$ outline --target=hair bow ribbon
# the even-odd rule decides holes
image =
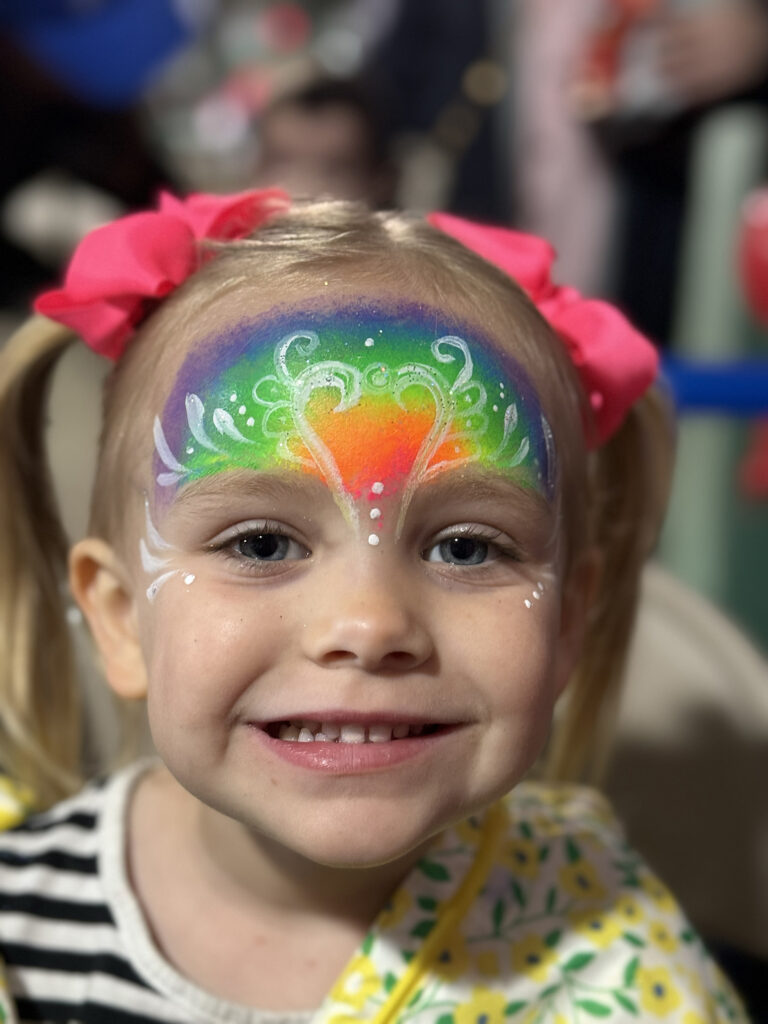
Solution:
[[[161,193],[158,211],[130,214],[92,231],[78,244],[67,271],[63,287],[42,294],[33,305],[37,311],[75,330],[92,349],[110,359],[117,359],[137,326],[154,304],[175,289],[198,268],[203,258],[198,244],[202,239],[230,240],[246,236],[272,215],[289,207],[289,197],[281,190],[275,188],[248,191],[228,196],[193,194],[183,201],[167,193]]]
[[[576,368],[592,409],[594,438],[586,436],[592,448],[603,443],[619,428],[632,404],[645,393],[657,377],[659,366],[659,354],[649,340],[632,326],[620,311],[608,303],[584,298],[576,289],[555,285],[550,276],[556,253],[551,245],[542,239],[505,228],[482,225],[445,213],[431,213],[427,218],[430,223],[505,272],[519,284],[563,341]]]

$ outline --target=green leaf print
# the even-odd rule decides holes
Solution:
[[[492,914],[492,918],[495,932],[498,932],[501,926],[505,916],[507,907],[505,900],[499,898],[495,903]]]
[[[527,839],[533,839],[533,831],[530,825],[527,821],[520,821],[519,824],[519,830],[522,835]]]
[[[526,906],[526,899],[524,891],[516,880],[511,880],[511,888],[516,900],[520,907],[524,909]]]
[[[451,876],[445,866],[437,862],[424,859],[418,863],[418,868],[428,877],[437,881],[449,881]]]
[[[540,848],[538,856],[540,863],[544,863],[548,858],[550,850],[549,846],[545,845]]]
[[[637,1017],[639,1015],[639,1011],[636,1005],[627,997],[618,991],[614,991],[614,996],[619,1005]]]
[[[423,987],[415,993],[409,1001],[407,1005],[409,1007],[414,1006],[421,998],[423,994]]]
[[[589,1014],[596,1017],[604,1017],[612,1015],[611,1007],[591,999],[576,1001],[575,1005]]]
[[[570,863],[574,863],[580,860],[582,856],[580,848],[572,838],[568,837],[565,844],[567,858]]]
[[[578,971],[583,969],[594,960],[595,954],[591,952],[582,952],[574,955],[564,964],[562,969],[565,971]]]
[[[623,938],[632,945],[641,948],[645,948],[645,941],[641,938],[633,933],[629,932],[623,933]]]
[[[424,938],[428,936],[434,928],[436,923],[435,919],[424,919],[416,924],[409,934],[413,937]]]
[[[640,962],[640,958],[636,956],[628,962],[624,972],[624,986],[629,988],[634,986],[635,978]]]
[[[437,1019],[436,1024],[455,1024],[455,1017],[451,1014],[445,1014]]]
[[[397,983],[397,979],[396,975],[389,971],[385,976],[384,981],[384,987],[387,993],[391,992]]]
[[[538,996],[539,1000],[544,1000],[553,995],[559,991],[561,987],[560,982],[549,986],[540,992]]]
[[[505,1016],[510,1016],[519,1012],[528,1005],[527,1001],[515,1001],[510,1003],[505,1007],[504,1012]]]
[[[373,932],[369,932],[366,936],[362,944],[361,949],[362,953],[367,956],[369,955],[373,946],[375,939]]]
[[[417,901],[420,908],[426,911],[436,911],[438,904],[436,899],[429,897],[419,897]]]
[[[554,930],[546,935],[544,938],[544,942],[546,946],[550,948],[554,948],[557,944],[561,936],[562,932],[561,930]]]
[[[555,907],[557,900],[557,890],[554,886],[549,889],[546,900],[546,909],[547,913],[552,913]]]
[[[416,955],[414,951],[406,950],[402,950],[401,954],[405,963],[410,963],[413,959],[415,955]]]

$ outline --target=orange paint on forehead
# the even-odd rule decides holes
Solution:
[[[338,397],[331,394],[320,394],[313,397],[307,411],[307,420],[331,453],[338,468],[345,491],[357,500],[367,498],[374,483],[384,483],[386,493],[407,478],[435,423],[434,409],[424,408],[424,402],[404,402],[404,408],[387,395],[363,396],[355,407],[337,412]],[[462,443],[448,442],[439,446],[430,461],[430,466],[469,455],[469,448]],[[308,466],[308,471],[322,478],[321,469]]]

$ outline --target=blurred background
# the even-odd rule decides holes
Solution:
[[[8,330],[23,316],[30,297],[53,282],[72,247],[86,230],[121,212],[151,203],[159,189],[226,191],[277,183],[297,194],[353,197],[377,207],[440,208],[541,233],[557,246],[559,280],[617,302],[661,347],[680,414],[679,463],[670,516],[648,592],[610,787],[644,849],[654,854],[708,935],[749,956],[735,966],[765,998],[768,974],[768,677],[768,288],[768,145],[768,3],[761,0],[78,0],[0,0],[0,139],[0,316]],[[99,360],[83,349],[67,356],[54,394],[51,437],[65,516],[73,535],[83,532],[98,417]],[[667,835],[645,820],[650,811],[666,819]],[[670,649],[681,648],[670,685]],[[669,693],[688,695],[669,712]]]

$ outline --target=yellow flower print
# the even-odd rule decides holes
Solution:
[[[615,941],[622,934],[623,926],[614,914],[601,910],[588,908],[569,913],[569,919],[575,930],[589,939],[592,943],[600,948],[605,948]]]
[[[649,923],[649,937],[652,943],[661,949],[666,952],[674,952],[677,948],[679,944],[678,940],[668,927],[663,921],[653,921]]]
[[[635,925],[643,919],[644,915],[641,905],[633,896],[627,895],[623,895],[615,902],[611,908],[612,914],[626,926]]]
[[[383,929],[388,929],[393,927],[400,922],[412,905],[413,901],[409,892],[404,889],[398,889],[384,906],[378,917],[377,922],[378,926]]]
[[[559,876],[560,883],[565,891],[570,895],[578,899],[594,901],[599,900],[605,896],[605,891],[592,864],[582,858],[566,865],[560,869]]]
[[[356,1009],[361,1009],[369,997],[376,993],[381,985],[381,981],[371,961],[364,954],[358,954],[348,965],[333,987],[331,997],[334,1001],[344,1003]]]
[[[549,816],[541,815],[536,815],[533,819],[534,828],[536,833],[542,836],[549,837],[562,834],[563,830],[563,824]]]
[[[645,875],[640,879],[640,883],[643,890],[652,900],[658,909],[666,911],[674,911],[676,908],[676,904],[671,892],[655,875]]]
[[[456,833],[462,841],[474,846],[478,844],[483,835],[482,828],[482,820],[478,817],[473,816],[462,821],[455,826]]]
[[[504,994],[481,987],[473,989],[470,1001],[459,1005],[454,1012],[454,1018],[457,1024],[503,1024],[505,1017],[504,1012],[507,1000]]]
[[[19,784],[12,782],[8,777],[0,775],[0,830],[8,829],[20,823],[27,815],[33,807],[33,799],[31,790]]]
[[[500,862],[517,876],[532,879],[538,876],[540,867],[538,846],[533,840],[524,838],[506,840],[499,853]]]
[[[687,1011],[682,1018],[682,1024],[709,1024],[711,1023],[698,1013],[694,1011]]]
[[[544,981],[548,973],[550,964],[555,958],[555,951],[546,945],[540,937],[532,934],[517,942],[512,945],[511,954],[512,967],[518,973],[524,973],[537,982]]]
[[[439,944],[432,960],[431,969],[442,978],[453,980],[465,972],[469,963],[469,955],[463,938],[457,931],[448,934],[443,942]]]
[[[643,1009],[659,1017],[665,1017],[681,1005],[680,992],[672,983],[668,969],[664,967],[648,968],[640,967],[636,975],[636,983],[640,993],[640,1001]]]
[[[498,977],[501,970],[498,955],[494,952],[490,950],[485,950],[476,954],[474,958],[474,963],[478,973],[485,977]]]

